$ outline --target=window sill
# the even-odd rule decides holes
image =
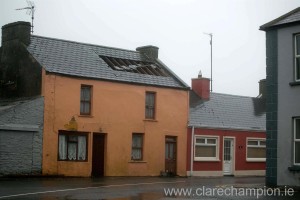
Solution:
[[[266,162],[266,159],[265,158],[261,159],[250,158],[246,158],[246,161],[249,162]]]
[[[78,117],[92,118],[95,116],[89,115],[78,115]]]
[[[153,122],[159,122],[155,119],[145,119],[142,121]]]
[[[295,165],[291,167],[288,167],[288,170],[292,172],[300,172],[300,166]]]
[[[194,161],[199,162],[220,162],[220,160],[218,159],[194,159]]]
[[[139,160],[141,161],[136,160],[132,160],[127,163],[147,163],[147,161]]]
[[[293,81],[295,82],[290,82],[289,85],[292,86],[299,86],[300,85],[300,81]]]
[[[79,163],[77,162],[81,163],[85,163],[89,161],[87,160],[58,160],[58,162],[74,162]]]

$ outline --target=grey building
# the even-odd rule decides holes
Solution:
[[[266,185],[293,186],[300,186],[300,7],[286,14],[261,26],[260,29],[266,32],[266,52],[267,76],[266,80],[267,90],[267,114],[266,118],[267,140],[266,180]]]
[[[0,161],[0,176],[23,175],[38,175],[42,173],[42,149],[44,108],[44,99],[41,95],[41,67],[29,54],[26,47],[30,41],[30,23],[26,22],[17,22],[6,25],[2,27],[2,40],[0,50]],[[18,31],[14,31],[17,27]]]
[[[43,97],[32,97],[30,98],[6,99],[0,99],[0,172],[0,176],[17,175],[36,175],[41,174],[42,168],[42,155],[43,109],[44,102]]]

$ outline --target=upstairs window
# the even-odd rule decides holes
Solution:
[[[295,117],[293,121],[294,127],[294,164],[296,165],[300,165],[300,117],[296,118]]]
[[[300,81],[300,34],[299,34],[295,36],[295,71],[294,69],[295,75],[295,81]]]
[[[264,139],[254,139],[250,138],[252,139],[247,139],[247,161],[256,161],[254,162],[265,161],[266,159],[266,140]]]
[[[148,119],[155,119],[155,107],[156,93],[152,92],[146,92],[145,109],[145,118]]]
[[[135,133],[133,133],[132,138],[132,149],[131,158],[132,160],[136,160],[138,161],[143,159],[143,134]]]
[[[92,88],[91,86],[83,85],[81,87],[80,105],[80,115],[91,115],[91,88]]]

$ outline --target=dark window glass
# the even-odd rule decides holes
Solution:
[[[300,35],[298,35],[295,37],[296,43],[296,55],[300,55]]]
[[[148,119],[154,119],[155,117],[155,93],[153,92],[146,92],[146,96],[145,109],[145,118]]]
[[[296,67],[295,71],[296,75],[296,80],[300,80],[300,57],[296,58]]]
[[[91,86],[81,86],[81,90],[80,105],[80,114],[83,115],[90,115],[91,113]]]
[[[143,134],[133,134],[132,137],[132,148],[131,159],[134,160],[142,160],[143,158]]]
[[[295,142],[295,164],[300,164],[300,142]]]

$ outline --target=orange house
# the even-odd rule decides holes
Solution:
[[[186,130],[188,119],[188,93],[189,87],[158,59],[158,48],[153,46],[139,47],[134,51],[75,42],[32,35],[30,35],[29,42],[26,48],[33,63],[38,63],[41,68],[41,89],[40,93],[44,98],[44,122],[43,137],[42,170],[43,175],[87,176],[156,176],[163,173],[186,176]],[[10,31],[24,30],[16,23],[10,27]]]

